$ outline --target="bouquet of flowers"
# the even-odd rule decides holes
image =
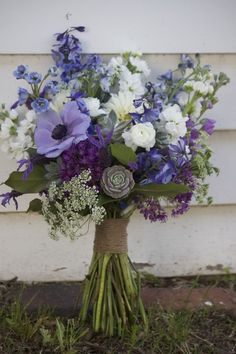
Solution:
[[[18,169],[10,174],[5,183],[12,190],[2,195],[2,205],[6,206],[11,200],[18,206],[17,198],[26,193],[38,193],[39,197],[31,201],[29,209],[43,214],[50,227],[50,236],[55,239],[64,236],[74,239],[86,232],[85,228],[91,220],[96,224],[94,253],[85,285],[80,317],[83,322],[92,317],[93,331],[111,335],[120,335],[136,321],[141,320],[147,327],[147,320],[140,296],[140,279],[128,256],[126,227],[130,216],[137,209],[147,220],[165,222],[168,216],[176,216],[186,212],[193,197],[199,202],[208,199],[206,177],[219,170],[210,163],[211,150],[206,144],[206,138],[213,133],[215,121],[202,115],[217,102],[216,92],[229,81],[225,74],[213,75],[210,66],[201,66],[198,55],[195,59],[183,54],[177,68],[157,77],[154,83],[149,81],[150,69],[139,53],[127,52],[106,62],[98,55],[84,55],[76,33],[85,31],[84,27],[78,26],[56,35],[52,55],[55,65],[49,68],[45,76],[31,70],[26,65],[19,65],[14,72],[14,76],[28,85],[18,89],[18,99],[8,111],[3,104],[0,114],[0,134],[2,150],[18,162]]]

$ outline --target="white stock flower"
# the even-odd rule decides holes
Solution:
[[[146,77],[148,77],[150,74],[150,70],[147,63],[143,60],[141,59],[137,56],[130,56],[130,58],[129,59],[131,64]]]
[[[148,152],[155,144],[155,140],[156,132],[153,126],[150,122],[145,122],[147,123],[139,123],[133,126],[132,127],[129,131],[125,131],[122,135],[125,141],[125,145],[132,148],[134,151],[139,147],[145,148]]]
[[[129,91],[133,93],[135,95],[140,96],[144,94],[145,90],[144,84],[142,83],[141,74],[137,73],[133,74],[126,68],[122,71],[120,78],[120,84],[119,82],[120,90],[123,91]]]
[[[131,92],[123,92],[121,91],[117,94],[112,94],[111,98],[110,99],[106,104],[106,108],[110,111],[112,110],[116,113],[117,117],[119,120],[123,120],[130,119],[130,115],[129,117],[128,114],[135,111],[135,108],[133,104],[135,97]]]
[[[58,113],[63,109],[64,104],[68,102],[70,99],[69,97],[71,94],[70,90],[62,90],[60,93],[56,94],[53,100],[50,104],[50,108]]]
[[[193,94],[192,92],[189,94],[183,91],[180,94],[179,92],[177,99],[180,106],[184,107],[188,102],[189,100],[190,102],[193,96]],[[200,116],[202,108],[201,101],[202,100],[198,100],[194,102],[192,106],[192,110],[191,117],[197,118]]]
[[[165,124],[165,128],[166,132],[170,135],[170,142],[172,143],[176,142],[179,138],[179,137],[183,137],[187,134],[186,122],[188,119],[188,117],[183,117],[180,107],[176,104],[172,106],[169,106],[162,111],[159,117]]]
[[[15,124],[11,119],[7,117],[1,124],[0,137],[2,139],[7,139],[15,133],[16,127],[15,129]]]
[[[98,98],[88,97],[89,98],[84,98],[85,103],[89,111],[90,116],[92,117],[96,117],[98,116],[107,113],[102,109],[100,107],[100,100]]]
[[[191,81],[188,81],[184,84],[184,88],[189,88],[194,91],[199,93],[204,96],[205,96],[212,93],[214,89],[210,82],[208,81],[197,81],[189,80]]]
[[[11,109],[9,113],[9,117],[13,120],[17,119],[18,117],[18,113],[15,109]]]

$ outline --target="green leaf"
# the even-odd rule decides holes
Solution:
[[[115,199],[108,196],[102,193],[103,194],[99,194],[99,200],[98,202],[99,206],[104,206],[102,205],[108,204],[115,201]]]
[[[8,179],[4,183],[8,186],[12,188],[14,190],[24,194],[25,193],[37,193],[47,188],[48,186],[48,180],[46,180],[45,175],[46,172],[43,166],[35,166],[32,172],[26,180],[23,180],[23,172],[15,172],[11,173]]]
[[[115,143],[116,144],[111,144],[111,150],[112,156],[116,158],[119,162],[125,165],[128,165],[128,163],[137,161],[136,160],[136,155],[134,151],[129,147],[123,144]]]
[[[169,184],[150,184],[141,186],[141,185],[136,184],[134,188],[131,193],[134,193],[148,195],[158,197],[162,197],[160,196],[167,197],[174,197],[178,194],[180,193],[184,193],[189,191],[188,187],[182,184],[179,184],[171,183]]]
[[[42,208],[42,201],[40,199],[36,198],[37,199],[32,200],[29,205],[27,212],[41,212]]]

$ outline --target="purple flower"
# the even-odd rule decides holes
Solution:
[[[88,138],[91,143],[99,148],[106,148],[107,146],[111,141],[114,130],[114,128],[112,128],[105,138],[103,137],[101,129],[98,124],[95,128],[96,129],[97,137],[96,139],[94,136],[89,135]]]
[[[2,194],[0,196],[1,197],[3,198],[1,203],[5,208],[7,204],[10,204],[11,198],[15,204],[16,210],[18,209],[18,203],[16,198],[21,195],[22,195],[21,193],[13,190],[13,191]]]
[[[23,159],[18,161],[19,167],[18,165],[17,171],[18,171],[24,166],[27,168],[24,171],[22,179],[25,180],[27,179],[33,170],[33,164],[31,160],[32,159]]]
[[[44,92],[48,93],[47,94],[55,95],[60,92],[59,86],[57,81],[53,80],[48,82],[47,82],[44,88]]]
[[[203,123],[202,128],[208,135],[211,135],[213,133],[215,126],[215,120],[211,119],[205,119]]]
[[[175,217],[179,215],[181,215],[185,213],[189,210],[189,205],[191,201],[193,194],[192,192],[187,192],[189,193],[183,193],[179,194],[174,198],[174,202],[176,202],[177,203],[174,209],[172,210],[171,215]]]
[[[29,93],[25,88],[21,88],[21,86],[18,90],[18,92],[19,104],[21,105],[25,104],[27,100],[29,97]]]
[[[82,141],[87,139],[87,130],[90,124],[90,120],[89,116],[81,112],[78,108],[77,103],[73,101],[65,104],[60,116],[54,111],[49,111],[45,113],[38,116],[36,129],[35,132],[35,141],[37,148],[38,153],[47,157],[55,157],[59,156],[62,152],[70,148],[73,143],[76,144]]]
[[[42,76],[42,75],[36,72],[32,72],[30,73],[26,73],[24,77],[25,80],[30,84],[39,84],[41,82]]]
[[[173,178],[176,174],[175,166],[174,165],[173,161],[170,161],[166,162],[162,162],[160,165],[158,170],[154,170],[149,173],[147,182],[151,183],[164,184],[170,183],[173,179]]]
[[[148,198],[138,203],[138,208],[140,212],[144,217],[146,220],[150,220],[152,222],[160,221],[162,222],[166,222],[167,218],[167,214],[163,208],[161,206],[158,200],[152,198]]]
[[[58,70],[56,66],[53,66],[49,68],[48,73],[50,76],[55,77],[58,75]]]
[[[194,62],[192,58],[185,54],[182,54],[181,56],[180,65],[179,63],[179,68],[182,69],[193,68],[194,66]]]
[[[24,65],[19,65],[13,73],[13,75],[14,75],[16,79],[23,79],[28,70],[28,67]]]
[[[33,108],[36,113],[43,113],[47,111],[48,111],[49,107],[49,101],[47,99],[40,97],[38,98],[31,103],[31,107]]]
[[[130,113],[130,114],[135,122],[137,123],[142,122],[142,123],[147,122],[152,122],[156,121],[159,115],[160,111],[160,109],[158,108],[147,108],[144,103],[143,105],[144,111],[143,113]]]
[[[91,170],[92,184],[100,187],[100,181],[102,176],[103,170],[111,164],[111,158],[108,149],[101,147],[97,146],[92,143],[88,139],[78,143],[77,145],[73,145],[67,150],[62,153],[61,157],[60,172],[60,176],[61,180],[66,181],[70,180],[72,177],[77,176],[84,170]]]

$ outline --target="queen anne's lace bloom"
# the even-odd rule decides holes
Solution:
[[[83,215],[87,215],[89,210],[90,217],[96,224],[100,224],[103,220],[106,214],[104,207],[99,206],[98,196],[99,192],[95,186],[89,186],[88,183],[91,179],[91,175],[89,170],[85,170],[77,177],[73,177],[69,182],[64,182],[61,186],[57,186],[55,182],[52,182],[48,190],[47,196],[44,197],[42,211],[44,216],[50,227],[50,234],[53,239],[57,239],[60,233],[61,234],[72,239],[76,238],[82,234],[81,230],[86,220]]]

